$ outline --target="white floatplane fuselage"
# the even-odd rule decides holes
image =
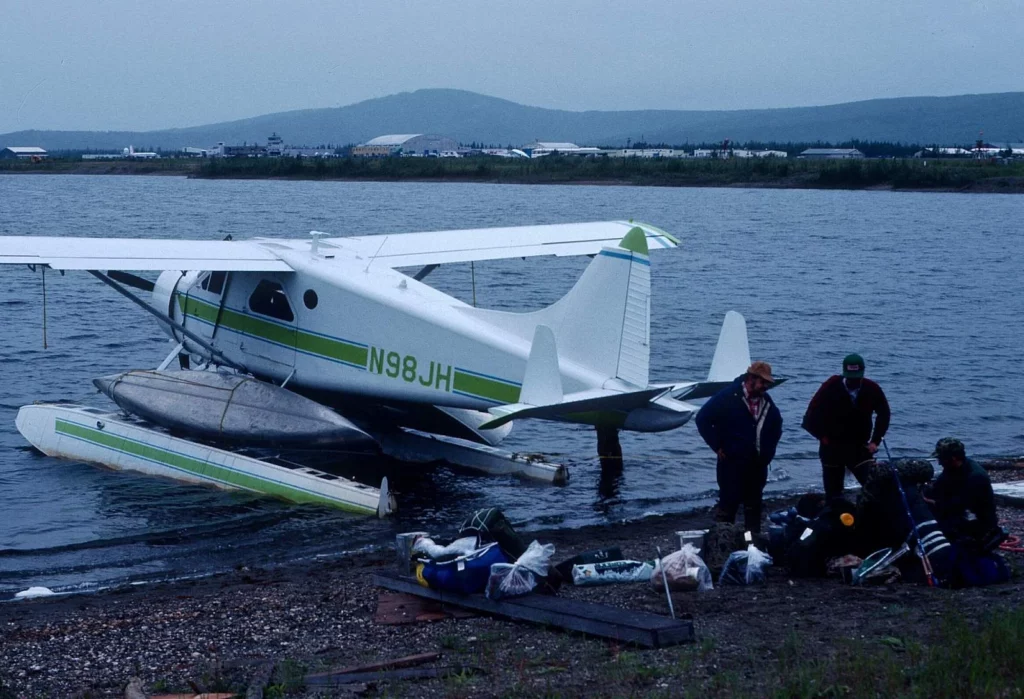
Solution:
[[[294,391],[329,406],[383,444],[401,429],[495,445],[510,432],[513,420],[531,418],[592,425],[600,430],[664,431],[684,425],[697,410],[688,400],[706,397],[744,371],[751,360],[742,316],[728,312],[706,380],[652,385],[649,381],[651,294],[649,249],[675,248],[679,241],[652,225],[622,221],[332,238],[313,232],[311,240],[189,241],[179,240],[12,237],[0,238],[0,263],[85,270],[152,313],[178,344],[159,369],[177,358],[183,367],[194,363],[227,368]],[[438,264],[543,256],[589,255],[594,258],[567,295],[544,309],[518,313],[475,308],[422,282]],[[148,304],[123,288],[122,283],[152,292]],[[125,271],[161,271],[155,284]],[[163,382],[146,380],[139,387],[143,392]],[[430,447],[451,454],[450,442]],[[420,266],[415,275],[398,271]]]

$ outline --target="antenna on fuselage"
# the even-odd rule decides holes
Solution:
[[[310,252],[312,257],[317,257],[319,250],[319,245],[320,239],[327,235],[326,233],[318,231],[310,231],[311,241],[311,247]]]
[[[383,247],[386,241],[389,236],[384,236],[382,242],[378,248],[368,262],[367,266],[364,270],[364,273],[368,273],[370,266]]]

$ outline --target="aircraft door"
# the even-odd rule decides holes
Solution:
[[[259,278],[249,292],[243,311],[243,316],[239,321],[241,333],[241,349],[246,356],[245,363],[249,369],[275,377],[289,374],[295,363],[297,327],[295,313],[284,287],[279,281],[269,278]]]
[[[182,322],[185,327],[222,351],[228,350],[232,344],[237,347],[237,340],[233,344],[223,328],[225,310],[224,301],[230,277],[227,272],[216,271],[212,272],[189,272],[182,279],[178,287],[185,311]],[[184,347],[191,353],[202,356],[208,355],[207,351],[186,338]]]

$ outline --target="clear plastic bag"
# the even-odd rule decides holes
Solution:
[[[650,581],[655,588],[662,590],[665,584],[662,579],[662,570],[667,578],[669,589],[678,590],[693,590],[704,591],[713,589],[713,580],[709,569],[699,555],[700,550],[688,542],[680,550],[672,552],[656,562]]]
[[[751,543],[745,551],[736,551],[731,554],[722,569],[719,580],[719,584],[735,584],[742,585],[765,584],[765,568],[773,563],[771,556],[761,551]]]
[[[422,554],[433,560],[439,560],[452,557],[467,555],[478,548],[477,537],[472,536],[458,539],[447,545],[436,544],[432,539],[425,537],[417,539],[412,548],[414,554]]]
[[[547,576],[551,558],[556,550],[553,544],[542,545],[535,539],[514,564],[498,563],[491,565],[490,575],[485,592],[487,597],[494,600],[527,594],[537,586],[537,576]]]

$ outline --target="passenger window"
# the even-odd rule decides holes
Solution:
[[[249,298],[249,308],[254,312],[280,320],[290,322],[294,320],[294,315],[282,286],[278,283],[266,280],[261,280]]]

